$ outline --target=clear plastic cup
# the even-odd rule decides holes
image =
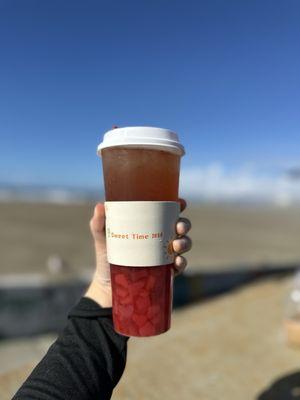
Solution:
[[[178,192],[180,161],[183,149],[180,144],[176,150],[176,142],[173,148],[163,144],[159,140],[165,131],[158,128],[127,128],[127,135],[129,130],[134,132],[134,139],[127,139],[127,143],[120,145],[117,139],[119,131],[126,128],[122,128],[112,131],[116,138],[112,145],[102,146],[101,152],[103,167],[106,201],[112,202],[151,201],[178,201]],[[170,328],[172,305],[173,273],[173,263],[165,265],[141,266],[120,265],[110,264],[113,296],[113,318],[115,330],[120,333],[127,336],[151,336],[161,334]],[[145,138],[145,129],[148,136],[154,131],[158,135],[151,144],[137,143],[139,138],[139,131],[143,132],[140,137]]]

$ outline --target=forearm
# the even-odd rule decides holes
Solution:
[[[127,339],[114,331],[112,326],[111,309],[107,308],[101,308],[93,301],[84,297],[77,306],[71,311],[67,326],[45,356],[19,390],[12,400],[75,400],[110,399],[113,389],[118,382],[124,370],[126,361]]]

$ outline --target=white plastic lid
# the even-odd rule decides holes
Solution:
[[[177,134],[167,129],[152,127],[126,127],[122,128],[116,128],[105,133],[102,143],[99,144],[98,149],[98,155],[101,156],[102,149],[110,147],[121,146],[126,146],[144,148],[144,147],[149,148],[158,149],[171,152],[183,156],[185,153],[184,148],[180,143]]]

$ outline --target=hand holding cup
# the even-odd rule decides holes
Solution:
[[[103,307],[112,307],[111,277],[110,274],[110,268],[107,258],[105,230],[105,211],[103,203],[99,203],[95,206],[93,215],[90,221],[90,229],[94,241],[96,264],[96,268],[92,282],[85,296],[91,298]],[[174,272],[175,276],[182,274],[187,266],[187,259],[181,254],[188,252],[191,248],[192,244],[191,240],[187,234],[191,228],[191,223],[189,219],[185,218],[179,218],[176,225],[176,230],[177,236],[173,243],[173,249],[175,254],[176,254],[174,262]],[[186,201],[180,198],[180,207],[182,212],[186,207]]]

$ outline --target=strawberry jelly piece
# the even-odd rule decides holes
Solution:
[[[120,314],[123,318],[124,319],[130,318],[132,316],[133,312],[133,306],[131,305],[123,305],[119,307],[120,309]]]
[[[144,315],[133,314],[132,319],[139,327],[143,326],[147,321],[147,317]]]
[[[156,278],[152,275],[150,275],[147,280],[146,287],[147,290],[152,290],[154,287],[156,282]]]
[[[152,319],[151,317],[151,322],[156,325],[162,325],[160,324],[164,321],[164,317],[159,314],[155,315]]]
[[[149,292],[145,290],[141,290],[143,291],[140,291],[139,296],[142,297],[148,297],[149,296]]]
[[[150,300],[149,296],[145,297],[143,297],[139,296],[135,303],[136,309],[140,312],[146,312],[151,303]]]
[[[128,325],[126,331],[127,331],[129,336],[139,336],[139,331],[138,327],[135,323],[131,321]]]
[[[114,318],[113,323],[114,321],[114,326],[116,330],[121,332],[124,331],[124,326],[119,319]]]
[[[145,336],[150,336],[155,335],[156,331],[153,325],[148,321],[145,325],[139,328],[139,331],[140,335]]]
[[[164,266],[162,267],[155,267],[151,268],[151,276],[153,276],[158,279],[162,277],[162,272],[164,271],[163,268],[166,268]]]
[[[127,296],[123,298],[120,298],[120,303],[126,305],[130,304],[132,303],[132,299],[130,295]]]
[[[156,295],[161,297],[161,294],[163,290],[167,290],[165,288],[165,282],[163,280],[157,279],[155,281],[154,287],[152,289],[153,293],[154,292],[158,294]]]
[[[130,278],[132,282],[135,282],[141,279],[145,279],[149,276],[149,272],[147,266],[146,268],[140,267],[136,267],[135,269],[134,267],[134,272],[130,274]],[[132,267],[131,270],[132,272]]]
[[[121,274],[116,274],[115,278],[115,282],[120,285],[126,288],[128,287],[128,281],[125,275]]]
[[[120,286],[118,287],[117,285],[115,292],[118,297],[123,298],[127,296],[128,295],[128,291],[124,288]]]
[[[151,319],[155,316],[160,313],[160,307],[157,305],[151,305],[148,309],[147,314],[147,316],[150,320]]]
[[[131,292],[134,296],[138,294],[145,285],[145,281],[144,280],[140,280],[136,282],[135,282],[130,285],[130,290]]]

